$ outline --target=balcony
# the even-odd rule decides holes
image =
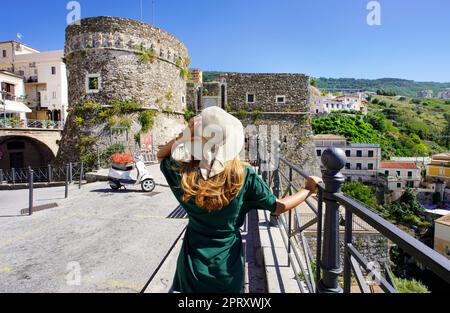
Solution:
[[[2,91],[0,92],[1,96],[1,100],[8,100],[12,101],[21,102],[23,103],[25,101],[26,97],[22,96],[17,96],[11,93],[4,91]]]
[[[344,293],[356,292],[369,293],[373,292],[396,293],[397,288],[388,263],[380,264],[368,260],[360,250],[355,239],[355,223],[376,232],[396,245],[415,260],[415,263],[434,275],[445,284],[450,284],[450,260],[389,222],[383,218],[371,208],[343,194],[340,188],[346,179],[341,171],[347,162],[344,151],[338,148],[329,148],[322,154],[323,172],[323,183],[319,185],[316,198],[308,199],[306,204],[314,214],[306,220],[300,216],[297,208],[278,217],[271,215],[271,224],[279,228],[284,244],[284,250],[298,286],[298,292],[317,293]],[[307,178],[310,174],[280,155],[268,155],[265,140],[258,140],[257,169],[277,197],[284,197],[300,190],[299,182]],[[305,231],[313,226],[316,240],[315,248],[305,240]]]

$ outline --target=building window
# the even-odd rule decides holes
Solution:
[[[361,170],[362,168],[362,164],[361,163],[357,163],[356,166],[356,168],[357,170]]]
[[[385,172],[384,172],[386,176],[389,176],[389,170],[385,170]]]
[[[373,150],[369,150],[368,153],[368,157],[373,157],[374,155],[374,151]]]
[[[5,50],[3,50],[2,53],[3,58],[6,58],[7,56],[7,51]]]
[[[357,154],[356,152],[357,157],[362,157],[362,150],[357,150]]]
[[[401,183],[397,183],[397,188],[401,188]]]
[[[55,92],[52,92],[52,99],[56,99],[57,97],[57,92],[53,91]]]
[[[317,150],[317,156],[320,157],[322,155],[322,151],[321,150]]]
[[[327,108],[329,108],[329,104],[327,102],[326,107]]]
[[[285,104],[285,96],[276,96],[276,103],[279,104]]]
[[[185,101],[185,96],[182,96],[182,102],[184,105]]]
[[[368,163],[368,170],[373,170],[374,168],[374,167],[373,163]]]
[[[350,157],[351,155],[351,151],[350,150],[346,150],[345,153],[347,157]]]
[[[56,67],[52,66],[51,69],[51,71],[52,75],[56,75]]]
[[[86,77],[85,85],[86,89],[86,93],[98,93],[101,89],[101,78],[100,74],[87,74]]]
[[[248,103],[255,103],[255,94],[248,93],[246,97],[247,104]]]
[[[345,168],[347,169],[351,169],[351,164],[350,163],[346,163]]]
[[[408,177],[411,178],[413,176],[413,172],[412,171],[408,171]]]
[[[400,171],[396,171],[397,175],[397,176],[401,176],[401,172]]]

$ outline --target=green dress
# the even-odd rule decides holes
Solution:
[[[267,186],[251,167],[246,167],[245,171],[246,177],[242,188],[237,197],[232,200],[229,205],[214,213],[209,213],[204,209],[197,207],[193,199],[187,202],[181,201],[182,191],[180,184],[180,176],[175,169],[177,163],[170,157],[162,161],[160,167],[174,195],[188,214],[189,220],[182,247],[178,258],[177,267],[173,283],[173,290],[178,292],[187,293],[240,293],[243,286],[244,272],[244,259],[241,234],[239,229],[243,225],[245,216],[251,209],[263,209],[274,213],[276,209],[276,198]]]

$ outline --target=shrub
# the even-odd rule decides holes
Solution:
[[[188,122],[195,116],[195,112],[192,111],[187,108],[186,108],[184,112],[184,118],[186,122]]]
[[[245,109],[242,108],[238,110],[237,113],[237,117],[242,119],[246,117],[247,117],[248,113]]]
[[[421,282],[414,279],[396,278],[398,277],[393,276],[394,282],[396,286],[399,293],[429,293],[429,291],[427,287],[422,283]]]
[[[356,181],[352,182],[345,182],[342,188],[343,193],[365,204],[370,207],[374,207],[376,206],[375,195],[371,188],[362,184],[361,182]]]
[[[141,112],[139,118],[140,123],[142,127],[141,130],[141,132],[145,133],[150,130],[153,126],[154,124],[154,120],[158,113],[157,111],[148,110],[144,110],[146,111]]]

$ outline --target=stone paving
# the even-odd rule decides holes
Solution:
[[[55,202],[59,207],[34,213],[32,216],[18,216],[19,210],[27,207],[28,190],[0,191],[0,292],[140,292],[145,284],[186,224],[187,219],[170,219],[166,218],[178,205],[169,188],[159,185],[152,194],[144,194],[137,186],[125,191],[112,192],[104,181],[82,186],[81,190],[71,185],[68,199],[64,199],[64,187],[35,189],[36,205]],[[165,184],[158,175],[157,183]]]

